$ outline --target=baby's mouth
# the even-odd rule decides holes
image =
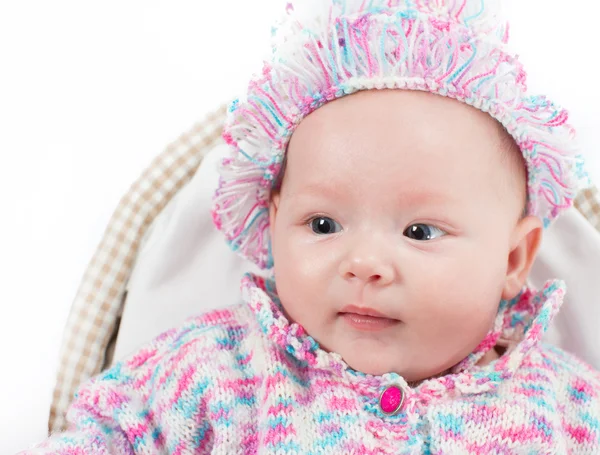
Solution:
[[[390,318],[373,309],[365,307],[357,307],[352,305],[343,308],[338,314],[345,322],[355,329],[363,331],[379,331],[398,325],[402,322],[397,319]]]

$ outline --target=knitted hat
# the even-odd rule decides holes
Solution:
[[[290,137],[303,118],[327,102],[361,90],[374,89],[404,89],[428,91],[464,102],[486,112],[500,122],[513,137],[523,154],[528,170],[528,192],[527,213],[539,216],[546,227],[563,211],[570,207],[579,187],[588,182],[582,158],[576,146],[574,130],[567,122],[568,113],[543,96],[532,96],[527,93],[526,76],[518,57],[508,50],[508,24],[500,19],[499,0],[315,0],[287,4],[285,16],[272,31],[272,54],[269,62],[264,62],[262,74],[254,75],[243,98],[234,100],[229,107],[223,137],[231,150],[231,156],[223,161],[219,186],[214,197],[213,221],[233,249],[262,268],[271,268],[268,209],[271,190],[277,179]]]

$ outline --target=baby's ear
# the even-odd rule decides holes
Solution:
[[[280,192],[278,191],[273,191],[271,194],[270,198],[269,209],[269,222],[271,227],[274,226],[275,219],[279,205],[280,197]]]
[[[513,233],[511,240],[511,248],[508,258],[506,279],[502,295],[503,299],[509,300],[515,297],[522,289],[528,276],[535,259],[541,243],[543,232],[543,225],[541,220],[535,216],[526,216],[519,221],[515,227]]]

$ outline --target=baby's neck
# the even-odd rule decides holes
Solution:
[[[498,359],[502,355],[497,351],[501,348],[499,346],[495,346],[495,347],[484,354],[484,355],[477,363],[478,366],[483,366],[487,365],[493,361]]]

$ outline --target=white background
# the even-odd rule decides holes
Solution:
[[[0,2],[0,330],[0,455],[11,454],[44,438],[63,327],[80,279],[121,196],[156,155],[203,116],[242,89],[249,74],[258,68],[267,49],[271,20],[281,11],[272,7],[283,0],[167,1],[144,0],[94,2],[58,0],[51,2],[24,0],[17,2]],[[568,8],[559,0],[517,0],[511,3],[512,18],[511,39],[529,73],[529,86],[568,107],[588,157],[593,179],[600,183],[600,107],[597,21],[598,7],[586,0],[572,0]]]

